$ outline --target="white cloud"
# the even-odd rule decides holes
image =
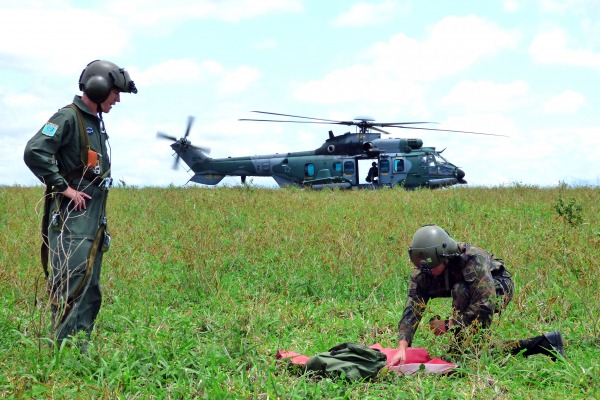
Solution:
[[[466,17],[448,17],[443,19],[431,28],[428,37],[422,41],[410,38],[401,33],[394,36],[386,43],[377,44],[367,53],[374,59],[373,63],[374,67],[392,72],[400,79],[411,80],[433,80],[465,70],[482,58],[494,55],[507,48],[514,47],[517,38],[511,33],[486,20],[473,16]]]
[[[450,90],[448,95],[443,99],[442,103],[446,105],[458,105],[465,106],[468,111],[478,111],[495,112],[504,111],[519,105],[523,101],[525,96],[529,93],[529,85],[523,81],[517,81],[506,84],[501,84],[488,81],[462,81]]]
[[[369,25],[380,24],[392,20],[395,16],[399,8],[397,1],[385,1],[377,4],[363,2],[354,4],[350,9],[336,18],[333,23],[334,25],[339,26],[360,27]]]
[[[529,48],[529,51],[534,61],[544,64],[556,64],[596,68],[600,67],[600,53],[595,53],[588,50],[575,50],[567,48],[567,36],[565,31],[561,29],[555,29],[537,35],[533,40]]]
[[[420,95],[422,89],[414,83],[402,80],[397,80],[386,71],[378,71],[372,66],[360,64],[332,71],[320,81],[312,81],[296,85],[293,96],[301,100],[321,104],[333,104],[359,100],[378,103],[394,103],[405,104]]]
[[[177,59],[175,60],[168,60],[157,65],[152,66],[146,70],[138,73],[134,70],[131,71],[131,76],[135,77],[136,86],[147,86],[176,83],[194,83],[205,80],[207,76],[222,75],[225,69],[218,63],[214,61],[205,61],[201,63],[188,59]]]
[[[231,94],[243,92],[248,88],[248,86],[257,81],[260,75],[259,71],[254,68],[246,66],[241,66],[234,70],[225,74],[219,85],[219,93],[224,94]]]
[[[568,12],[572,12],[574,10],[580,10],[584,9],[589,6],[596,4],[597,6],[597,1],[581,0],[540,0],[539,3],[542,10],[546,12],[556,13],[557,14],[562,15]]]
[[[506,11],[511,12],[515,12],[519,10],[520,6],[519,2],[516,0],[503,0],[503,6]]]
[[[297,0],[174,0],[167,2],[156,0],[132,0],[124,2],[120,0],[74,5],[61,0],[44,1],[0,2],[0,13],[2,20],[0,27],[0,66],[7,66],[13,69],[28,70],[55,76],[72,76],[80,72],[89,61],[100,58],[110,59],[123,54],[130,48],[133,35],[141,32],[144,36],[164,35],[181,22],[202,19],[216,19],[231,22],[237,22],[277,12],[302,12],[302,2]]]
[[[260,75],[259,71],[254,68],[247,66],[241,66],[232,70],[228,70],[216,61],[209,60],[200,63],[190,59],[177,59],[175,60],[169,60],[139,72],[134,69],[130,71],[131,76],[135,77],[136,85],[140,87],[147,87],[161,85],[185,84],[188,87],[198,83],[209,81],[217,84],[219,94],[224,95],[243,92],[248,86],[257,81]]]
[[[272,49],[277,47],[277,40],[273,39],[266,39],[261,41],[260,41],[253,44],[253,48],[258,49]]]
[[[108,3],[108,9],[113,13],[136,25],[151,26],[164,30],[184,21],[204,19],[215,19],[234,23],[275,12],[300,12],[303,8],[301,0],[173,0],[166,2],[159,0],[129,0],[125,2],[118,0],[114,0]]]
[[[586,102],[585,97],[580,93],[571,90],[567,90],[551,98],[544,103],[542,107],[545,112],[553,114],[571,114],[577,112]]]
[[[0,25],[0,55],[4,64],[14,68],[38,71],[54,75],[70,76],[81,71],[90,60],[97,59],[99,54],[107,56],[118,54],[129,44],[129,33],[120,20],[105,12],[73,8],[67,5],[48,3],[40,7],[41,3],[36,3],[30,8],[8,8],[0,5],[0,12],[3,21]],[[93,32],[98,32],[98,37],[94,36]]]
[[[419,85],[419,81],[431,81],[466,70],[481,58],[496,54],[504,49],[515,45],[516,37],[511,33],[499,28],[491,22],[473,16],[444,18],[430,30],[428,37],[422,41],[411,38],[402,33],[392,36],[388,42],[376,44],[365,52],[369,63],[357,64],[335,70],[319,81],[315,80],[296,86],[294,95],[301,100],[327,104],[357,100],[397,103],[412,103],[420,97],[423,89]]]
[[[35,95],[28,93],[13,93],[8,96],[0,96],[0,103],[5,107],[30,107],[30,106],[42,103],[42,99]]]

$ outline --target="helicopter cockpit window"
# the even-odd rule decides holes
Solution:
[[[428,173],[431,175],[438,175],[438,171],[435,156],[430,154],[422,157],[421,162],[421,166],[423,169],[427,169]]]
[[[381,160],[379,164],[379,173],[381,174],[385,174],[389,173],[390,169],[390,164],[389,160]]]
[[[355,168],[355,164],[354,161],[345,161],[344,164],[344,174],[347,175],[354,175]]]
[[[342,171],[342,166],[341,162],[334,162],[333,165],[334,168],[333,168],[336,173],[341,173]]]
[[[308,177],[313,177],[315,174],[315,168],[314,164],[310,163],[306,164],[305,165],[305,175]]]
[[[402,159],[398,159],[394,160],[394,172],[404,172],[404,160]]]
[[[441,175],[454,175],[454,172],[456,168],[451,164],[443,157],[438,153],[435,156],[438,168],[438,173]]]

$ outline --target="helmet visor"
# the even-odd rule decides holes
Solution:
[[[430,246],[432,247],[421,248],[417,248],[409,247],[408,250],[409,256],[412,263],[415,267],[423,269],[424,268],[432,269],[441,263],[442,259],[446,255],[442,254],[438,254],[437,246]]]
[[[113,79],[113,86],[117,88],[121,92],[133,93],[137,93],[137,89],[134,83],[131,79],[129,74],[126,70],[122,68],[111,70],[110,75]]]

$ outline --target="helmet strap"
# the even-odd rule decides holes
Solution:
[[[97,103],[98,113],[98,117],[100,121],[101,131],[103,132],[107,131],[105,129],[105,126],[102,115],[102,110],[101,103]]]
[[[446,265],[446,267],[444,271],[445,277],[445,288],[447,291],[450,290],[449,283],[449,278],[448,265]]]

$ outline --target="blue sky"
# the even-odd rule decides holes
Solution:
[[[226,0],[30,1],[0,1],[0,38],[0,172],[0,185],[34,185],[38,182],[21,160],[25,143],[56,110],[69,103],[78,91],[78,75],[89,61],[105,58],[127,69],[139,90],[138,95],[122,94],[121,101],[105,118],[112,151],[113,177],[133,186],[184,185],[191,176],[184,166],[175,171],[169,142],[155,139],[158,130],[177,136],[183,135],[189,114],[196,118],[189,138],[195,144],[211,147],[213,157],[240,156],[315,149],[326,139],[329,125],[240,122],[240,118],[261,118],[251,109],[329,119],[350,120],[359,115],[368,115],[380,122],[433,121],[441,128],[504,134],[510,138],[403,130],[394,130],[392,137],[419,137],[427,145],[446,150],[442,155],[465,171],[468,184],[496,186],[516,183],[553,187],[562,182],[574,185],[600,185],[600,0],[410,1]],[[253,178],[256,185],[274,186],[270,178]],[[348,128],[332,127],[335,134],[343,134]],[[227,185],[239,183],[233,178],[222,181]]]

